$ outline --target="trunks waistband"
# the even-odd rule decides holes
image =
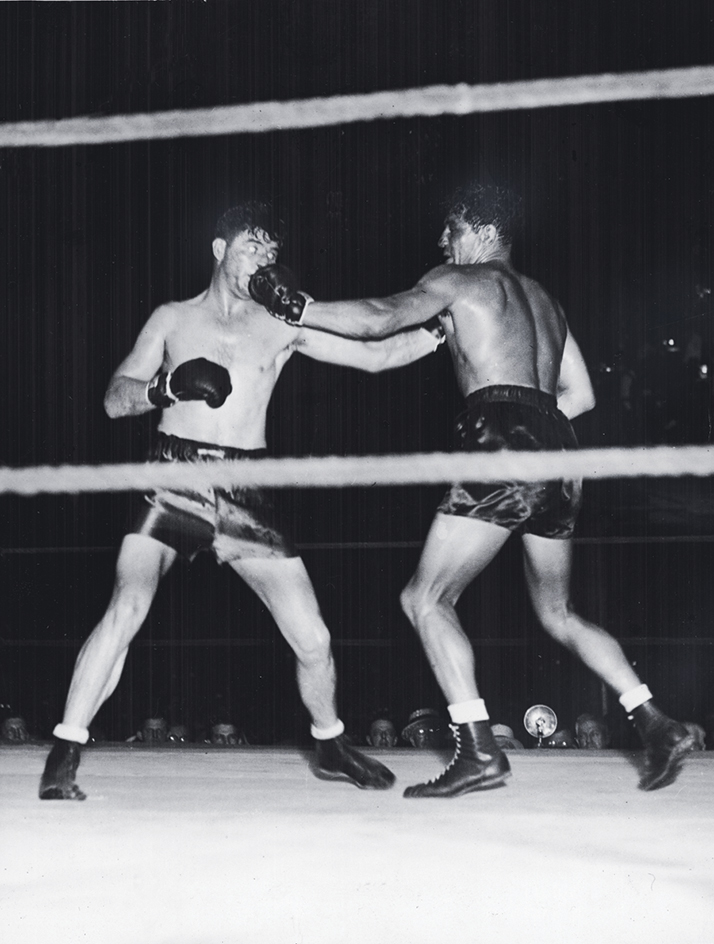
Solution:
[[[215,460],[250,459],[262,458],[268,455],[267,449],[263,448],[248,450],[191,440],[159,432],[157,442],[152,450],[153,457],[160,460],[194,461],[199,460]]]
[[[466,396],[466,404],[469,409],[483,403],[496,402],[506,402],[517,403],[533,407],[540,410],[557,411],[557,400],[555,396],[533,388],[517,385],[492,385],[474,391]]]

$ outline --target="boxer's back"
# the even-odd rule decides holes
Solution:
[[[491,263],[445,267],[445,276],[453,281],[449,311],[442,317],[461,392],[465,395],[483,387],[498,384],[528,386],[555,395],[567,330],[565,318],[559,306],[537,282],[518,273],[507,263]]]

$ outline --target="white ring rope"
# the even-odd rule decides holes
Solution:
[[[344,487],[433,484],[461,481],[488,482],[505,480],[532,481],[566,478],[677,477],[687,475],[701,477],[714,475],[714,446],[666,446],[545,452],[441,453],[382,456],[282,458],[230,461],[151,463],[90,466],[46,466],[14,469],[0,467],[0,494],[26,495],[95,492],[143,491],[158,488],[188,489],[202,487],[262,486],[269,487]]]
[[[102,117],[82,117],[52,121],[23,122],[0,124],[0,147],[57,146],[247,133],[325,126],[368,120],[514,110],[632,100],[694,97],[714,94],[714,65],[683,68],[618,74],[607,74],[478,85],[438,85],[412,89],[299,100],[260,102],[243,105]]]
[[[435,484],[457,481],[537,481],[558,478],[593,478],[703,476],[714,475],[714,446],[644,447],[563,452],[505,452],[486,454],[443,453],[388,456],[298,458],[200,463],[154,463],[90,466],[44,466],[28,468],[0,468],[0,494],[29,495],[90,492],[143,491],[162,487],[184,489],[213,486],[326,487]],[[400,91],[143,114],[0,124],[0,147],[59,146],[306,128],[375,119],[512,110],[620,101],[681,98],[714,94],[714,65],[676,69],[479,85],[434,86]]]

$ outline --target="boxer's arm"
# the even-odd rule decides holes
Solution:
[[[454,287],[449,267],[442,266],[426,274],[412,289],[383,298],[327,302],[312,302],[306,307],[302,321],[303,325],[337,333],[347,337],[367,339],[384,338],[406,329],[418,326],[450,307],[455,299]]]
[[[387,338],[376,340],[356,340],[325,332],[302,328],[294,344],[294,349],[313,359],[355,368],[375,373],[407,365],[435,351],[444,340],[444,331],[435,319],[426,326],[400,332]]]
[[[595,395],[585,362],[576,341],[568,329],[562,357],[557,393],[558,407],[570,420],[592,409],[595,405]]]
[[[173,320],[172,312],[169,306],[160,306],[151,316],[140,333],[132,350],[116,370],[109,383],[104,400],[104,407],[110,419],[143,414],[156,408],[148,401],[146,393],[147,384],[161,369],[164,363],[166,338],[169,327]]]

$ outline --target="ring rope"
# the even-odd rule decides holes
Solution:
[[[714,94],[714,65],[682,68],[615,74],[606,74],[477,85],[439,85],[395,91],[283,101],[258,102],[242,105],[97,117],[81,117],[48,121],[6,123],[0,125],[0,147],[58,146],[248,133],[335,125],[368,120],[514,110],[631,100],[683,98]]]
[[[145,491],[158,488],[191,489],[202,487],[342,487],[435,484],[463,481],[491,482],[504,480],[527,481],[578,478],[604,479],[609,478],[707,476],[714,475],[714,446],[657,447],[646,447],[530,452],[505,451],[490,453],[438,453],[384,456],[280,458],[192,463],[147,463],[89,466],[43,466],[24,468],[0,468],[0,494],[24,495],[93,492]]]
[[[714,543],[714,534],[648,534],[646,535],[615,535],[577,536],[572,538],[572,544],[588,546],[690,544]],[[353,551],[418,550],[424,547],[424,539],[416,540],[354,541],[297,541],[294,546],[300,551]],[[0,562],[9,557],[44,556],[71,554],[82,555],[117,554],[117,545],[58,546],[0,547]]]

